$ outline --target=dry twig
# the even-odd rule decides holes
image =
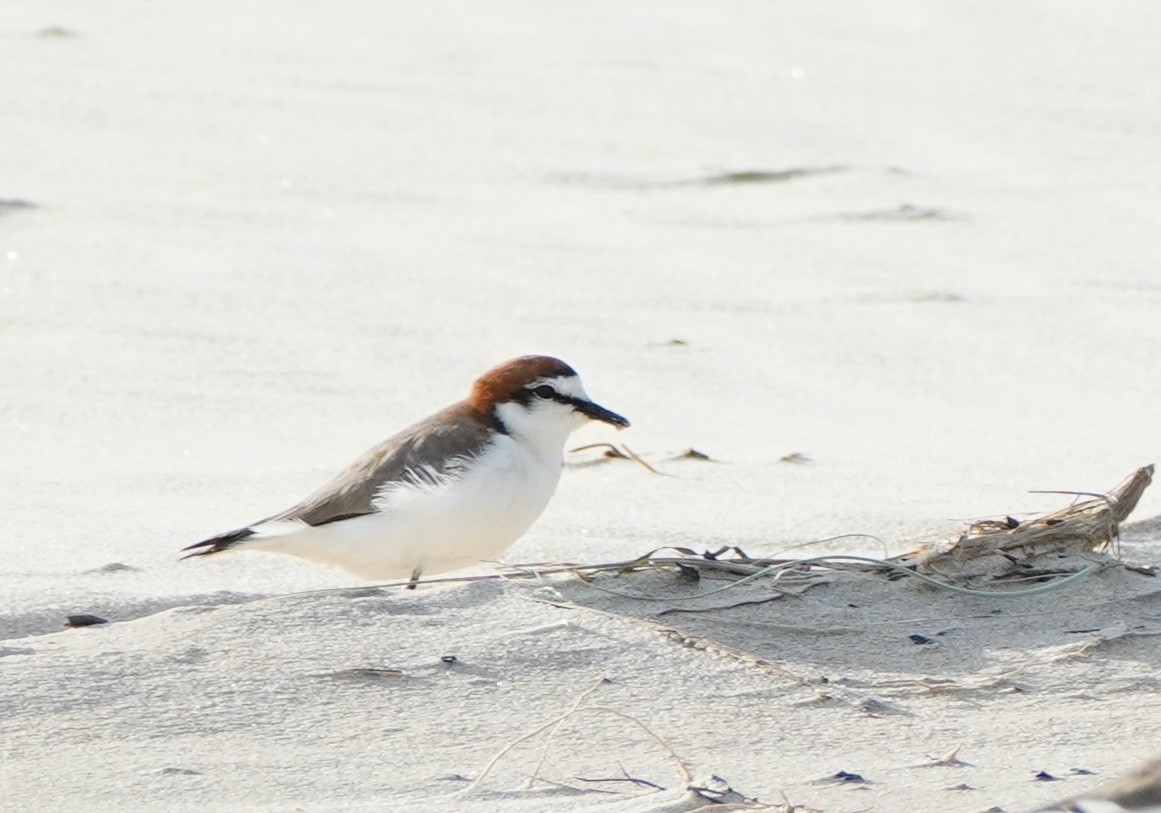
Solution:
[[[568,450],[574,453],[599,448],[605,449],[604,459],[613,459],[628,460],[636,463],[655,475],[670,476],[659,471],[647,462],[625,444],[618,446],[611,443],[594,443]]]
[[[634,724],[659,745],[675,763],[685,784],[689,785],[692,781],[692,776],[687,766],[668,743],[651,729],[638,719],[615,709],[603,706],[581,706],[577,705],[595,689],[594,685],[582,695],[570,710],[507,745],[491,759],[467,790],[477,789],[499,761],[516,747],[551,728],[554,734],[563,722],[582,713],[595,713],[608,714],[618,717]]]
[[[541,769],[547,757],[553,739],[567,718],[567,715],[575,712],[584,700],[601,686],[609,682],[607,678],[601,677],[594,685],[580,695],[569,710],[550,731],[540,758],[532,774],[526,784],[526,788],[530,789],[538,778]]]

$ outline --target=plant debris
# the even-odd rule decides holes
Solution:
[[[618,446],[611,443],[596,443],[574,448],[569,450],[572,454],[600,448],[605,450],[601,458],[584,465],[589,465],[607,460],[628,460],[636,463],[644,468],[652,474],[666,476],[643,459],[626,445],[622,444]]]
[[[595,778],[575,777],[579,781],[589,783],[630,783],[640,787],[644,787],[657,790],[665,790],[664,786],[642,779],[630,776],[622,767],[623,777]]]
[[[815,780],[809,784],[815,785],[838,784],[870,784],[870,781],[865,778],[860,774],[843,770],[839,770],[835,774]]]
[[[894,560],[921,573],[991,581],[1014,577],[1022,579],[1059,576],[1092,562],[1091,554],[1108,552],[1119,540],[1119,526],[1135,508],[1142,494],[1152,481],[1155,466],[1149,465],[1136,470],[1106,494],[1062,492],[1091,497],[1058,511],[1012,524],[1010,516],[1000,520],[985,519],[975,522],[954,538],[938,540]],[[1036,569],[1030,562],[1057,554],[1065,556],[1050,569]]]
[[[922,767],[970,767],[971,763],[958,759],[958,755],[964,744],[960,743],[943,756],[935,757],[928,755],[929,762],[924,763]]]
[[[1161,756],[1136,766],[1128,772],[1104,782],[1092,790],[1042,809],[1043,813],[1085,810],[1128,810],[1144,812],[1153,809],[1161,802]]]
[[[685,451],[668,458],[671,460],[691,460],[715,462],[721,462],[716,460],[709,455],[702,452],[691,447]]]
[[[813,463],[813,459],[805,454],[798,452],[794,452],[780,457],[778,463],[783,463],[797,465],[805,465]]]
[[[658,548],[632,561],[573,567],[573,571],[583,578],[609,572],[622,576],[641,569],[676,568],[688,576],[688,569],[751,580],[767,576],[779,594],[796,594],[824,582],[830,574],[840,571],[883,574],[888,579],[914,578],[937,588],[973,595],[1012,596],[1032,592],[1042,592],[1071,583],[1117,562],[1110,557],[1094,559],[1093,554],[1106,552],[1119,537],[1119,524],[1127,517],[1152,479],[1153,465],[1140,468],[1111,491],[1041,517],[1030,517],[1013,528],[1007,521],[981,520],[950,542],[941,540],[895,558],[877,559],[862,556],[832,555],[800,559],[752,558],[736,545],[699,553],[687,547]],[[932,637],[915,633],[908,638],[917,645],[936,643]],[[658,601],[660,597],[622,593],[623,597]],[[1036,587],[996,588],[1029,581],[1037,582]],[[1039,567],[1035,561],[1052,555],[1052,567]],[[728,589],[729,585],[704,591],[705,595]],[[669,550],[679,556],[657,555]],[[965,581],[975,585],[974,589],[963,586]],[[735,554],[730,558],[722,558],[727,551]],[[710,607],[693,611],[725,609]]]
[[[746,805],[753,805],[757,804],[756,800],[747,797],[732,788],[726,780],[719,776],[713,775],[698,784],[690,784],[686,788],[696,796],[715,805],[727,805],[732,807]]]
[[[399,678],[405,674],[402,669],[374,667],[356,667],[352,668],[335,670],[325,673],[324,677],[366,679]]]
[[[922,207],[904,203],[895,208],[862,212],[842,213],[832,216],[833,220],[853,222],[908,222],[926,220],[951,220],[956,219],[944,211],[933,207]]]
[[[36,32],[36,36],[47,39],[60,38],[74,38],[78,35],[74,30],[58,25],[53,25],[41,29]]]

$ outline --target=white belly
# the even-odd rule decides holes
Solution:
[[[465,567],[496,558],[522,535],[542,513],[554,491],[561,473],[561,457],[548,460],[503,435],[461,478],[431,486],[386,489],[376,502],[377,512],[318,526],[287,522],[255,527],[260,535],[238,547],[281,552],[339,567],[355,575],[372,580],[406,578],[415,572],[430,575]]]

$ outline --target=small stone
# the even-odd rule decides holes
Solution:
[[[864,777],[856,773],[840,770],[831,777],[834,781],[845,783],[864,784],[868,782]]]

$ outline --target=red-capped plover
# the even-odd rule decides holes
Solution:
[[[290,509],[240,529],[210,538],[185,548],[195,557],[235,550],[272,550],[339,567],[355,575],[374,580],[409,577],[413,588],[419,577],[466,567],[497,556],[523,535],[545,508],[558,483],[563,465],[563,446],[569,434],[590,419],[625,428],[629,421],[591,401],[574,370],[562,361],[547,356],[524,356],[495,367],[476,380],[468,398],[435,414],[372,448],[326,485]]]

